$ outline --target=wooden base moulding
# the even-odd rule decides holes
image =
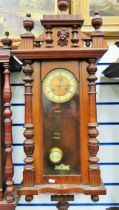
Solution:
[[[49,193],[64,194],[77,193],[82,193],[86,195],[90,195],[94,196],[99,195],[105,195],[106,193],[106,192],[105,188],[103,184],[100,186],[92,187],[88,185],[84,185],[70,184],[72,185],[65,184],[67,185],[63,184],[46,184],[42,185],[36,185],[32,187],[22,187],[17,190],[18,195],[37,195],[41,193]]]

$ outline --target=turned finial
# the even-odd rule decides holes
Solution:
[[[31,15],[32,14],[28,13],[27,12],[26,17],[23,22],[23,25],[27,32],[31,32],[34,27],[34,22],[31,17]]]
[[[2,43],[5,48],[10,48],[12,44],[12,39],[9,38],[9,32],[7,32],[9,31],[5,32],[5,36],[7,36],[1,40]]]
[[[99,30],[102,25],[102,19],[99,13],[99,11],[95,11],[94,17],[93,17],[92,21],[92,25],[95,29],[95,31],[99,31]]]
[[[57,4],[60,11],[61,12],[66,12],[69,7],[69,0],[57,0]]]

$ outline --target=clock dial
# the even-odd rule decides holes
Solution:
[[[65,102],[71,99],[74,95],[76,91],[76,80],[73,74],[67,70],[63,69],[56,69],[52,71],[51,71],[46,77],[43,82],[43,90],[48,99],[49,99],[54,102],[61,103]]]

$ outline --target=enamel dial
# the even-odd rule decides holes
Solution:
[[[76,91],[76,80],[73,74],[67,70],[66,69],[62,69],[58,68],[58,69],[53,70],[49,73],[48,73],[43,82],[43,90],[47,98],[52,101],[58,103],[63,103],[71,99],[74,95]]]

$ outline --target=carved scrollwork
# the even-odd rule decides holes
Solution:
[[[62,28],[61,31],[58,31],[57,36],[59,37],[58,42],[58,46],[59,44],[62,48],[63,47],[68,45],[68,41],[67,38],[69,37],[69,33],[70,32],[66,31],[66,28]]]

